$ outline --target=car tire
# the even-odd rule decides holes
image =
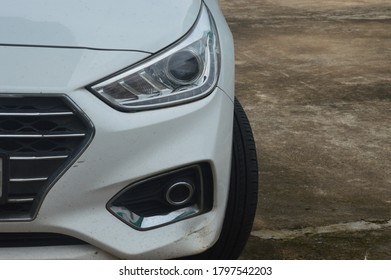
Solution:
[[[195,259],[238,259],[249,237],[256,211],[258,194],[258,169],[256,149],[251,127],[245,112],[237,99],[235,99],[234,110],[233,137],[232,159],[230,185],[227,207],[220,237],[214,245],[206,251],[193,257]]]

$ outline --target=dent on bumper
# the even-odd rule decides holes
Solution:
[[[1,232],[49,232],[66,234],[80,239],[92,245],[85,247],[79,247],[78,251],[86,247],[86,257],[93,246],[106,253],[121,258],[173,258],[197,253],[211,246],[219,236],[225,210],[230,171],[233,105],[231,99],[218,88],[211,95],[199,101],[171,108],[128,114],[115,111],[92,95],[80,90],[69,95],[81,108],[96,126],[95,137],[90,145],[71,168],[64,174],[48,193],[35,220],[28,223],[2,223]],[[106,208],[107,202],[121,190],[133,182],[170,170],[201,161],[210,163],[213,171],[215,200],[213,209],[205,214],[159,228],[143,232],[133,229],[109,213]],[[28,257],[56,258],[49,248],[33,251],[39,255]],[[15,249],[14,254],[21,252]]]

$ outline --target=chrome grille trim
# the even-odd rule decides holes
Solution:
[[[0,116],[60,116],[73,115],[73,112],[65,112],[41,113],[26,113],[20,112],[10,113],[0,112]]]
[[[42,135],[34,134],[10,134],[0,135],[0,138],[55,138],[74,137],[83,137],[86,135],[83,133],[80,133],[76,134],[40,134]]]
[[[28,198],[20,198],[8,199],[8,202],[11,203],[21,203],[30,202],[34,201],[34,198],[32,197]]]
[[[37,157],[33,156],[29,157],[21,157],[13,156],[15,157],[10,157],[10,160],[42,160],[59,159],[63,159],[68,158],[68,155],[59,155],[57,156],[45,156]]]
[[[8,180],[11,182],[34,182],[45,181],[49,178],[47,177],[42,177],[38,178],[12,178]]]

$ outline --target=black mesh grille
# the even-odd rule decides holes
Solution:
[[[68,236],[59,234],[49,233],[0,233],[0,248],[11,247],[31,247],[56,246],[73,245],[77,245],[88,244],[81,240]]]
[[[83,117],[65,97],[56,96],[52,97],[0,96],[0,151],[2,182],[0,190],[0,220],[25,219],[31,219],[35,214],[42,198],[50,186],[58,176],[87,144],[91,139],[93,131],[91,124]]]

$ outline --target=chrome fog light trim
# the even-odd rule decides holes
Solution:
[[[192,199],[194,192],[195,187],[191,183],[187,182],[178,182],[173,184],[173,185],[169,187],[166,193],[166,199],[169,204],[176,206],[183,205],[190,201]]]
[[[154,228],[169,224],[178,221],[194,216],[200,212],[200,209],[196,206],[179,209],[171,212],[165,215],[160,215],[149,217],[145,217],[139,216],[133,212],[129,211],[126,207],[119,207],[113,206],[110,208],[112,213],[114,212],[119,218],[129,224],[133,227],[140,230],[145,230]]]

